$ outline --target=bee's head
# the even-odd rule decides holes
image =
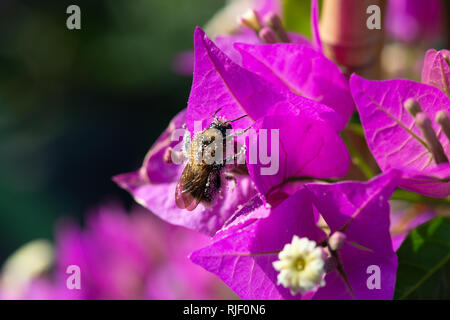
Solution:
[[[221,131],[222,132],[224,132],[229,129],[232,129],[232,127],[231,123],[235,121],[239,120],[247,116],[248,115],[244,115],[232,120],[222,120],[220,119],[216,116],[217,114],[222,108],[219,108],[213,115],[214,120],[212,124],[211,123],[210,128],[213,127]]]
[[[214,128],[222,132],[223,133],[227,130],[233,129],[231,123],[227,121],[223,121],[216,118],[210,126],[210,128]]]

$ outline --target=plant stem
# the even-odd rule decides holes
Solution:
[[[342,132],[342,137],[345,142],[347,147],[349,150],[351,157],[353,163],[358,166],[361,171],[368,180],[375,176],[375,174],[368,164],[367,164],[362,156],[358,150],[353,145],[350,139],[345,132]]]
[[[396,190],[391,198],[393,200],[401,200],[416,203],[421,203],[435,205],[444,205],[449,206],[450,204],[450,197],[442,198],[434,198],[428,197],[409,191],[401,189],[397,189],[399,190]]]
[[[363,129],[361,125],[360,124],[352,123],[348,123],[346,128],[348,129],[353,133],[354,133],[359,136],[364,138],[365,137]]]

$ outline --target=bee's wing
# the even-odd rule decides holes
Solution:
[[[178,182],[175,191],[175,200],[177,207],[181,209],[185,209],[189,211],[193,211],[195,209],[202,199],[202,192],[199,192],[200,188],[202,188],[205,186],[194,186],[194,179],[195,174],[191,167],[188,163],[184,169],[179,181]]]

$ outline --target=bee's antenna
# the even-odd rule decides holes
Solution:
[[[241,119],[245,117],[247,117],[247,115],[243,115],[243,116],[237,118],[233,120],[228,121],[226,121],[230,123]]]
[[[217,120],[217,117],[216,116],[218,112],[223,108],[221,106],[220,108],[216,110],[212,116],[214,118]]]
[[[234,138],[235,137],[239,136],[243,134],[249,130],[252,126],[250,126],[245,129],[241,131],[234,133],[224,137],[223,140],[227,140],[226,141]]]

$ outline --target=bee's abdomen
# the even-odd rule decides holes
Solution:
[[[203,194],[203,198],[202,200],[208,203],[212,202],[213,201],[216,194],[220,189],[221,185],[220,170],[212,170],[209,176],[208,182],[204,190]]]

